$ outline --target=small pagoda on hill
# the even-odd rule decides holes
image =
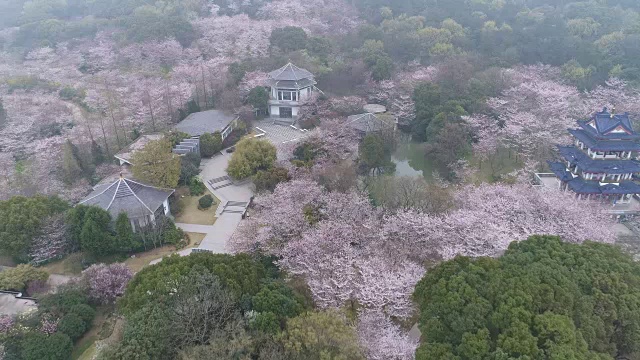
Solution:
[[[640,162],[633,157],[640,151],[640,134],[634,131],[628,113],[616,114],[604,108],[602,112],[595,113],[591,120],[581,120],[577,121],[579,128],[568,130],[574,138],[574,146],[558,146],[559,152],[565,162],[549,162],[550,169],[556,176],[560,183],[560,189],[573,191],[579,197],[583,199],[600,199],[615,204],[627,204],[631,202],[635,194],[640,194],[640,185],[635,182],[636,176],[640,171]]]

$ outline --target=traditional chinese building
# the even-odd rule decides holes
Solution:
[[[574,139],[574,146],[558,146],[559,152],[564,161],[560,162],[549,162],[550,168],[557,178],[561,190],[570,190],[582,199],[599,199],[610,202],[615,205],[620,204],[628,204],[633,201],[633,196],[640,193],[640,186],[634,180],[636,175],[640,173],[640,162],[633,157],[640,149],[640,134],[634,131],[628,113],[622,114],[611,113],[605,108],[602,112],[598,112],[589,120],[581,120],[577,121],[579,128],[569,130]]]
[[[272,118],[278,118],[293,123],[297,118],[300,108],[305,100],[310,98],[315,88],[316,81],[313,74],[306,70],[298,67],[290,63],[283,67],[268,74],[269,78],[268,85],[270,88],[269,113]]]

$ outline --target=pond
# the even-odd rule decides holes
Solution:
[[[425,156],[425,144],[412,141],[410,135],[404,134],[401,133],[398,140],[398,145],[396,150],[392,156],[392,160],[396,165],[396,176],[422,176],[428,181],[432,181],[434,166]]]

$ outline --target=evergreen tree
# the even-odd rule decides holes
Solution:
[[[68,184],[72,184],[79,178],[83,176],[83,169],[80,162],[77,156],[78,151],[76,146],[68,140],[63,146],[63,163],[62,167],[63,173],[63,181]]]
[[[93,163],[97,166],[101,164],[105,161],[105,156],[103,151],[100,145],[94,140],[92,140],[91,147],[91,154]]]
[[[7,124],[6,123],[8,118],[6,111],[3,106],[3,102],[1,98],[0,99],[0,128]]]
[[[105,256],[111,254],[114,248],[114,242],[112,236],[101,228],[93,219],[89,218],[84,224],[80,235],[81,245],[83,250],[88,252],[92,255],[97,256]]]
[[[133,242],[134,240],[134,235],[130,220],[125,212],[121,212],[118,216],[115,223],[116,239],[116,245],[119,251],[127,252],[132,250],[134,246]]]

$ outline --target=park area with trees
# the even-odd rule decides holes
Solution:
[[[0,259],[17,266],[0,272],[0,288],[36,297],[38,309],[20,316],[0,316],[0,358],[17,360],[100,359],[384,360],[569,359],[640,359],[639,264],[617,243],[619,226],[601,203],[578,200],[572,194],[531,187],[531,173],[549,171],[546,161],[556,157],[555,144],[569,144],[567,129],[605,107],[629,114],[635,123],[640,115],[640,3],[629,0],[576,1],[402,0],[169,0],[156,2],[143,0],[0,0]],[[230,156],[226,171],[233,181],[255,184],[255,199],[226,247],[230,254],[195,253],[187,257],[171,256],[155,265],[132,269],[125,263],[144,252],[184,246],[188,237],[169,220],[135,233],[128,216],[77,204],[99,182],[120,170],[112,157],[142,135],[163,134],[165,139],[150,142],[131,159],[133,176],[156,187],[178,189],[171,207],[181,219],[179,195],[189,199],[193,209],[216,213],[218,204],[199,175],[200,155],[176,156],[171,150],[190,135],[172,130],[191,113],[214,109],[237,115],[237,129],[200,135],[201,157]],[[299,107],[299,139],[281,144],[253,138],[256,120],[267,115],[271,95],[265,88],[268,73],[289,62],[313,73],[320,91]],[[397,131],[359,132],[347,124],[349,116],[361,114],[368,103],[384,105]],[[54,292],[47,288],[52,264],[63,259],[78,263],[77,277]],[[397,153],[402,144],[418,149],[418,156],[400,162]],[[424,176],[399,176],[405,164]]]

